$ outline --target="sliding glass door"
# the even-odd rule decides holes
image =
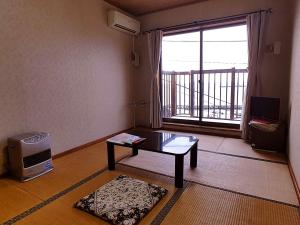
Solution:
[[[235,25],[237,26],[224,27],[212,29],[204,29],[193,32],[164,36],[162,46],[161,94],[163,114],[163,118],[168,121],[179,121],[183,120],[192,123],[208,123],[231,124],[239,124],[241,118],[243,99],[247,81],[247,64],[248,60],[247,43],[247,34],[246,25]]]
[[[165,118],[197,120],[199,119],[199,108],[197,104],[199,101],[199,94],[195,93],[195,86],[199,86],[198,79],[194,79],[192,75],[192,71],[200,71],[200,32],[189,33],[167,36],[163,37],[162,50],[162,71],[161,75],[162,85],[162,95],[163,117]]]
[[[248,53],[246,25],[242,25],[236,26],[215,29],[205,30],[203,32],[203,84],[204,88],[203,97],[203,113],[202,120],[211,122],[235,123],[239,124],[241,118],[243,99],[247,81]]]

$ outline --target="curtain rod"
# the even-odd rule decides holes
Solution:
[[[145,31],[142,32],[144,33],[148,33],[152,31],[158,30],[162,30],[165,31],[174,29],[179,28],[183,28],[187,26],[203,24],[204,23],[212,22],[221,20],[232,19],[246,16],[254,13],[263,12],[272,13],[272,8],[268,8],[270,9],[254,11],[246,13],[233,15],[229,16],[222,17],[213,19],[200,20],[187,23],[176,25],[163,27],[152,29]]]

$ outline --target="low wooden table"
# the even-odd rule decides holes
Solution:
[[[138,155],[138,149],[142,150],[156,152],[156,153],[174,155],[175,157],[175,185],[178,189],[183,187],[183,177],[184,161],[184,157],[190,150],[190,167],[193,168],[197,167],[197,152],[198,138],[191,136],[187,136],[165,132],[140,131],[136,130],[132,130],[126,133],[140,136],[146,138],[143,142],[133,145],[123,144],[119,144],[107,141],[108,166],[109,170],[115,170],[115,161],[114,146],[117,145],[132,148],[133,156]],[[152,163],[155,164],[155,161]]]

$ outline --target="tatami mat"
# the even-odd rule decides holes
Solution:
[[[10,179],[2,179],[2,181],[11,184],[44,200],[68,187],[93,173],[106,167],[107,165],[106,143],[104,142],[85,148],[84,150],[78,151],[60,158],[54,160],[54,170],[36,179],[23,183]],[[129,148],[116,147],[116,159],[120,159],[132,152]]]
[[[269,152],[265,151],[253,150],[252,147],[241,139],[227,138],[225,138],[219,147],[218,146],[217,152],[248,157],[253,158],[267,160],[286,163],[287,162],[286,157],[282,154]]]
[[[116,171],[102,171],[107,165],[106,143],[102,142],[54,160],[55,167],[53,171],[29,182],[21,183],[11,179],[4,178],[0,179],[0,224],[18,215],[27,215],[16,224],[47,224],[51,225],[88,224],[107,224],[100,219],[73,208],[73,204],[82,197],[121,174],[132,176],[167,188],[169,192],[155,208],[142,220],[140,224],[150,224],[164,207],[170,208],[168,202],[176,191],[173,178],[117,164]],[[198,168],[190,171],[189,164],[189,154],[185,159],[185,178],[193,181],[278,201],[298,205],[296,197],[286,165],[223,155],[208,152],[198,151]],[[202,195],[198,188],[194,190],[189,188],[187,196],[194,196],[191,200],[184,196],[174,207],[162,223],[167,224],[259,224],[271,224],[272,220],[271,216],[280,221],[271,225],[284,224],[294,224],[294,214],[287,213],[288,206],[270,202],[261,204],[260,202],[250,202],[246,196],[225,192],[237,197],[223,197],[226,195],[216,195],[217,197],[210,200],[209,195],[215,196],[212,191],[222,192],[213,188],[204,187],[208,189]],[[144,169],[172,176],[174,175],[174,157],[141,151],[138,156],[122,160],[127,164]],[[199,138],[203,149],[218,153],[221,146],[230,154],[241,154],[239,145],[233,141],[224,141],[229,139],[204,135],[200,135]],[[124,158],[132,152],[129,148],[116,147],[116,159]],[[224,214],[232,217],[231,220],[222,218],[223,214],[218,216],[210,213],[221,211],[227,209]],[[217,204],[218,197],[223,202],[222,198],[227,199],[228,204],[223,203]],[[285,223],[281,223],[287,215],[291,218]],[[203,221],[199,219],[203,212],[207,214],[203,216]],[[276,204],[274,209],[267,204]],[[252,211],[257,206],[261,211]],[[38,210],[28,210],[31,208],[36,209],[42,205]],[[244,218],[240,210],[245,212]],[[199,186],[205,188],[194,184],[190,187]],[[85,180],[91,175],[91,179]],[[276,206],[284,208],[277,209]],[[195,214],[190,215],[190,211]],[[195,205],[194,209],[190,208]]]
[[[297,208],[272,202],[241,195],[224,191],[203,186],[195,184],[188,186],[185,191],[162,222],[163,225],[222,225],[300,225],[299,213]]]
[[[0,224],[12,217],[41,202],[41,199],[29,194],[25,191],[7,183],[0,180]]]
[[[198,151],[198,166],[194,169],[190,169],[189,164],[189,154],[185,155],[184,177],[185,179],[226,189],[238,192],[256,196],[295,205],[298,205],[298,201],[289,172],[287,165],[282,164],[234,157],[206,152]],[[132,166],[160,173],[172,176],[174,176],[175,161],[174,156],[166,155],[140,150],[138,156],[131,157],[123,159],[121,163]]]
[[[39,224],[48,225],[75,225],[90,224],[88,225],[97,224],[108,224],[101,219],[79,210],[74,208],[72,205],[82,197],[85,196],[111,180],[122,174],[134,177],[150,183],[154,183],[168,189],[168,193],[146,216],[140,223],[142,225],[150,224],[159,212],[170,199],[176,190],[173,184],[174,180],[168,177],[147,172],[120,165],[117,166],[115,171],[106,171],[90,181],[82,185],[76,189],[51,203],[16,223],[16,224],[41,225]]]
[[[198,145],[198,149],[201,150],[209,151],[224,154],[249,158],[258,159],[269,161],[279,162],[283,163],[287,163],[287,160],[284,154],[281,154],[272,152],[253,150],[251,146],[242,139],[234,138],[228,138],[216,136],[188,133],[183,132],[179,132],[160,130],[160,131],[179,134],[184,135],[196,136],[199,140]]]

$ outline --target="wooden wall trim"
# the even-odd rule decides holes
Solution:
[[[297,199],[298,197],[298,201],[300,204],[300,191],[299,186],[296,179],[294,172],[291,165],[290,161],[288,161],[288,165],[289,171],[291,175],[293,184],[296,191]]]
[[[123,130],[109,135],[104,137],[102,137],[98,139],[84,144],[76,147],[57,154],[52,156],[53,159],[56,159],[72,153],[83,149],[96,144],[102,142],[111,137],[116,135],[127,131],[133,128],[129,128],[124,130]]]

